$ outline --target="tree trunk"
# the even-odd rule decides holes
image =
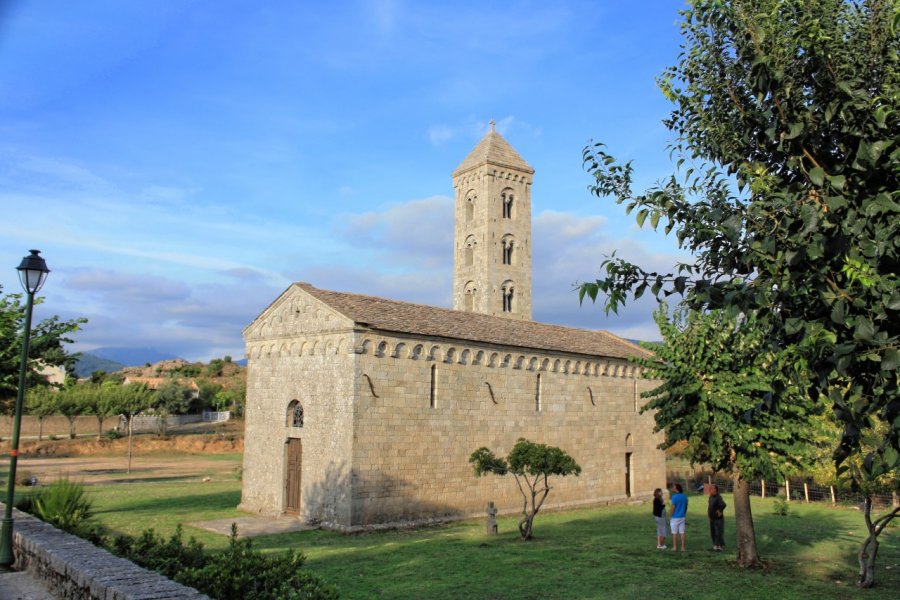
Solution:
[[[38,440],[40,441],[42,440],[42,436],[43,424],[44,417],[38,417],[39,429],[39,433]]]
[[[518,525],[521,537],[525,541],[532,539],[534,514],[528,514],[520,521]]]
[[[128,438],[128,452],[127,473],[130,474],[131,470],[132,451],[133,421],[133,416],[127,418]]]
[[[875,585],[875,565],[879,546],[878,537],[883,530],[900,512],[900,507],[894,507],[892,511],[873,522],[871,518],[872,500],[871,495],[865,494],[864,515],[868,536],[861,546],[858,556],[859,564],[859,573],[857,579],[857,586],[861,588],[869,588]]]
[[[105,417],[98,415],[96,416],[98,423],[98,429],[97,440],[101,440],[103,422]]]
[[[733,494],[736,534],[737,540],[737,564],[742,567],[758,567],[763,565],[759,556],[757,548],[751,509],[749,483],[742,479],[740,473],[734,473],[733,478],[734,489]]]
[[[69,439],[75,439],[76,435],[75,430],[75,417],[73,416],[71,417],[67,417],[67,418],[69,422]]]

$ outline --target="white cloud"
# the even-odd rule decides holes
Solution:
[[[412,267],[430,269],[452,263],[453,221],[453,200],[445,196],[435,197],[390,205],[385,211],[343,216],[340,220],[344,223],[340,226],[342,234],[348,236],[348,242],[356,247],[365,249],[387,258],[382,267],[385,271],[399,267],[405,268]]]

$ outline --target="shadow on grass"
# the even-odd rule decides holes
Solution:
[[[151,498],[134,500],[130,499],[124,499],[116,506],[99,508],[95,514],[135,513],[158,514],[196,514],[199,506],[206,512],[226,510],[234,510],[240,499],[240,491],[232,490],[226,490],[218,492],[176,495],[162,495]]]

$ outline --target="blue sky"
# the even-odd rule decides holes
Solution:
[[[0,282],[6,294],[21,291],[14,268],[31,247],[40,249],[52,271],[36,316],[88,317],[89,323],[77,335],[79,351],[104,346],[142,346],[194,360],[243,355],[242,329],[292,282],[450,307],[452,280],[452,171],[488,130],[489,120],[536,170],[532,187],[535,320],[610,331],[628,337],[657,338],[650,301],[643,300],[607,318],[598,306],[579,306],[572,283],[595,278],[603,255],[612,252],[663,270],[681,259],[671,238],[638,229],[619,205],[590,196],[580,152],[591,140],[604,141],[614,155],[635,161],[640,184],[647,185],[671,172],[666,145],[672,137],[661,123],[671,109],[653,80],[678,57],[678,1],[511,2],[295,1],[157,0],[153,2],[63,1],[0,3],[0,262]]]

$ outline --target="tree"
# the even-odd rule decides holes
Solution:
[[[548,478],[552,475],[564,476],[573,474],[577,476],[581,473],[581,468],[572,457],[559,448],[536,443],[520,438],[514,446],[507,459],[497,457],[486,447],[479,448],[473,452],[469,459],[476,477],[489,473],[500,475],[512,473],[523,498],[523,517],[518,524],[519,531],[523,540],[532,539],[533,521],[551,489]]]
[[[27,413],[37,418],[39,426],[38,440],[42,440],[43,421],[46,417],[56,413],[56,401],[58,392],[47,386],[40,386],[27,389],[25,400],[26,405],[25,408]]]
[[[198,410],[198,412],[215,406],[217,395],[223,390],[223,386],[207,379],[201,379],[197,381],[198,391],[198,396],[194,404]]]
[[[39,374],[43,366],[62,366],[69,374],[73,373],[74,365],[80,355],[67,353],[63,345],[74,342],[68,334],[76,332],[87,320],[82,318],[63,321],[56,316],[41,320],[32,326],[27,369],[27,388],[47,384],[46,379]],[[0,401],[15,397],[17,390],[21,356],[22,332],[24,325],[26,307],[22,300],[22,294],[3,294],[0,285]],[[43,299],[37,298],[35,304],[40,304]]]
[[[854,453],[866,452],[856,481],[872,480],[900,466],[900,237],[895,232],[900,212],[900,19],[891,0],[694,0],[682,14],[683,49],[678,62],[661,76],[660,87],[675,106],[666,124],[677,136],[672,149],[680,171],[641,195],[631,193],[632,165],[619,163],[599,144],[584,149],[585,168],[596,178],[591,192],[599,196],[611,195],[643,224],[675,231],[679,246],[694,253],[695,260],[668,273],[651,272],[613,255],[602,262],[603,278],[580,286],[581,298],[604,296],[606,309],[615,311],[630,295],[637,297],[648,291],[659,297],[678,293],[692,310],[725,309],[731,315],[755,313],[768,330],[772,347],[796,346],[803,354],[812,375],[807,384],[812,399],[826,398],[843,430],[834,458],[840,466]],[[860,433],[870,430],[874,418],[889,424],[879,442],[864,452]],[[866,577],[857,583],[866,588],[875,582]]]
[[[80,403],[83,414],[93,415],[97,419],[98,427],[97,439],[99,440],[103,432],[103,424],[106,418],[117,414],[113,395],[117,384],[111,381],[106,381],[104,376],[97,381],[92,377],[91,383],[78,384],[81,388]]]
[[[175,379],[170,379],[160,386],[156,393],[156,397],[152,405],[159,416],[159,432],[162,436],[166,434],[166,423],[168,415],[179,414],[183,414],[187,412],[193,394],[191,389],[179,383]]]
[[[655,357],[632,359],[643,367],[645,378],[663,381],[660,385],[641,395],[651,399],[640,411],[653,411],[657,431],[665,431],[664,450],[679,442],[685,442],[685,456],[693,463],[704,463],[727,473],[733,482],[738,564],[745,567],[762,565],[757,549],[751,509],[749,482],[757,478],[772,478],[786,465],[794,463],[809,453],[815,431],[812,426],[817,406],[792,385],[776,404],[771,389],[791,385],[790,369],[804,371],[804,366],[791,351],[774,352],[768,347],[766,331],[760,328],[752,315],[732,320],[722,311],[707,313],[679,311],[670,319],[664,304],[654,316],[665,341],[646,345],[655,352]]]
[[[130,473],[132,455],[133,421],[134,416],[150,407],[155,398],[155,393],[143,384],[124,384],[108,383],[105,391],[107,395],[111,414],[121,414],[126,420],[128,436],[128,461],[127,472]]]
[[[56,412],[67,418],[69,426],[69,438],[73,440],[76,436],[75,429],[75,419],[82,414],[87,403],[87,397],[88,393],[83,385],[77,384],[65,387],[57,392],[56,399]]]

